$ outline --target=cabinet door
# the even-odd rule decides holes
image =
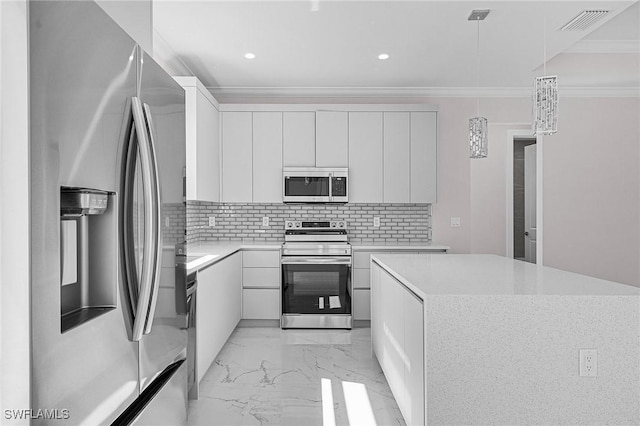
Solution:
[[[354,289],[353,294],[354,320],[371,320],[370,289]],[[366,270],[367,272],[370,270]]]
[[[200,381],[215,359],[220,350],[226,342],[240,320],[241,310],[241,267],[240,254],[237,253],[203,270],[198,273],[198,287],[196,295],[196,313],[197,317],[196,338],[197,342],[196,349],[197,379]]]
[[[424,358],[424,318],[423,301],[418,298],[406,289],[403,289],[404,337],[404,346],[406,361],[404,374],[404,378],[406,393],[405,417],[407,424],[411,424],[420,425],[425,424],[424,409],[425,405],[424,390],[425,382],[424,369],[425,365]]]
[[[316,114],[316,157],[315,162],[317,167],[348,167],[348,113],[336,111],[318,111]]]
[[[382,315],[381,300],[380,277],[381,268],[372,262],[370,269],[370,282],[371,287],[370,291],[371,303],[371,330],[372,348],[380,365],[382,366],[384,357],[382,349],[383,334],[382,331]]]
[[[413,203],[436,203],[437,164],[437,113],[433,112],[411,112],[411,194],[410,201]]]
[[[384,115],[384,188],[383,197],[385,203],[405,203],[409,202],[410,196],[410,118],[409,113],[405,112],[385,112]]]
[[[353,289],[366,289],[370,288],[370,271],[371,270],[367,269],[353,268]]]
[[[227,202],[252,202],[252,112],[222,112],[222,143],[223,147],[222,154],[223,159],[222,164],[222,201]]]
[[[253,112],[253,119],[253,202],[282,202],[282,112]]]
[[[280,289],[243,289],[242,307],[242,319],[280,319]]]
[[[203,95],[198,90],[197,107],[197,200],[203,201],[220,202],[220,138],[219,127],[220,113],[216,107]]]
[[[383,123],[382,112],[350,112],[349,118],[349,202],[383,202],[383,179],[381,171],[383,167]]]
[[[315,167],[315,112],[283,112],[283,158],[285,167]]]
[[[404,328],[403,301],[400,286],[391,275],[385,271],[381,271],[380,276],[380,280],[381,294],[380,294],[382,317],[382,322],[381,326],[384,331],[382,346],[382,350],[384,354],[384,361],[383,370],[391,390],[402,413],[405,414],[406,398],[404,384],[404,368],[403,370],[404,356],[403,352],[404,344]]]

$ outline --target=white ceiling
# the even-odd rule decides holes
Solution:
[[[480,25],[480,87],[503,89],[531,87],[531,79],[543,67],[546,35],[547,74],[557,73],[564,86],[637,87],[639,82],[638,45],[639,10],[637,1],[373,1],[300,0],[279,1],[183,1],[156,1],[153,6],[154,44],[165,46],[215,94],[270,95],[301,93],[399,94],[432,90],[470,90],[476,87],[477,22],[467,21],[472,9],[491,9],[490,15]],[[586,31],[561,32],[556,30],[584,9],[611,9],[607,17]],[[382,61],[376,58],[382,52],[389,53],[390,59]],[[247,60],[243,55],[247,52],[255,53],[257,59]]]

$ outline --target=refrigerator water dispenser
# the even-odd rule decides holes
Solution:
[[[60,190],[60,265],[61,295],[61,332],[65,332],[105,313],[115,309],[117,293],[117,273],[116,246],[113,236],[117,234],[115,208],[109,209],[109,199],[114,196],[114,192],[85,188],[62,186]]]

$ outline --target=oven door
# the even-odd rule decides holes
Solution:
[[[282,315],[351,315],[352,310],[351,283],[351,257],[343,256],[282,256]]]
[[[284,202],[330,202],[330,175],[321,176],[287,174],[284,176],[283,199]]]

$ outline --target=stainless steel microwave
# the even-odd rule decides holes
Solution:
[[[348,203],[348,168],[312,168],[287,167],[283,169],[283,202],[288,203]]]

